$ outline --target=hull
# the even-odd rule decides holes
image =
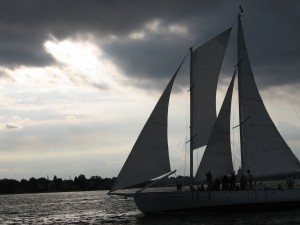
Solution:
[[[265,210],[277,208],[285,208],[288,206],[300,206],[300,189],[295,189],[293,190],[264,190],[242,191],[205,191],[183,192],[164,192],[138,193],[134,194],[134,200],[139,210],[146,214],[160,212],[191,210],[209,211],[222,210],[232,210],[233,208],[241,210],[244,209],[265,209]]]

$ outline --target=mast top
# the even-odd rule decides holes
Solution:
[[[244,10],[240,4],[239,7],[240,11],[239,16],[244,12]]]

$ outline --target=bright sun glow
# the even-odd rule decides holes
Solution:
[[[113,84],[113,77],[118,73],[116,67],[110,62],[102,57],[102,52],[100,48],[91,42],[87,41],[77,41],[66,39],[68,40],[59,41],[53,38],[45,42],[44,46],[46,51],[54,57],[58,61],[63,64],[68,73],[73,74],[73,76],[69,78],[77,83],[87,82],[87,83],[104,88]]]
[[[79,69],[89,69],[95,67],[97,67],[99,63],[98,58],[101,54],[101,50],[89,42],[74,42],[70,40],[65,40],[60,42],[55,40],[46,41],[44,45],[47,52],[49,53],[59,61],[65,64],[69,65],[74,66]]]

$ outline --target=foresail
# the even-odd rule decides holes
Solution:
[[[191,60],[191,138],[192,150],[206,145],[216,120],[216,92],[219,74],[225,52],[231,29],[231,27],[203,45],[192,51]]]
[[[233,168],[230,140],[230,119],[231,107],[232,95],[235,77],[236,71],[235,71],[229,86],[222,105],[218,116],[214,126],[206,148],[201,161],[197,172],[195,178],[196,181],[202,181],[206,179],[206,174],[209,170],[214,177],[219,177],[222,175],[228,175],[232,173],[234,169]]]
[[[262,177],[292,173],[300,170],[300,165],[298,160],[293,153],[280,134],[269,115],[265,107],[256,85],[249,59],[243,33],[241,21],[239,16],[238,41],[238,66],[239,92],[241,141],[241,149],[242,165],[244,172],[249,169],[250,169],[254,177]]]
[[[143,128],[132,150],[119,174],[115,183],[110,191],[114,191],[128,187],[158,177],[171,171],[169,158],[168,147],[167,133],[168,111],[170,95],[175,78],[183,62],[182,62],[165,89],[151,114]]]

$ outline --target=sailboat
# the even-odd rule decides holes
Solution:
[[[300,172],[300,163],[277,129],[268,113],[258,90],[251,67],[242,26],[241,13],[238,17],[237,42],[238,55],[234,72],[218,116],[216,112],[216,94],[218,79],[231,31],[230,27],[200,46],[190,48],[190,141],[190,177],[194,182],[204,180],[208,171],[215,177],[231,174],[234,170],[232,158],[230,139],[230,115],[233,89],[235,81],[238,80],[240,147],[241,151],[241,172],[245,177],[250,170],[255,180],[276,176],[286,176]],[[174,191],[146,192],[142,189],[132,194],[138,209],[144,213],[149,213],[182,210],[213,210],[220,208],[269,206],[300,205],[300,189],[261,189],[254,188],[245,190],[195,191]],[[173,84],[178,72],[182,66],[182,62],[169,82],[142,130],[115,182],[109,193],[114,194],[118,190],[162,176],[169,176],[177,171],[171,171],[169,156],[167,131],[168,125],[168,113],[169,101]],[[193,169],[193,150],[206,146],[201,162],[195,176]]]

